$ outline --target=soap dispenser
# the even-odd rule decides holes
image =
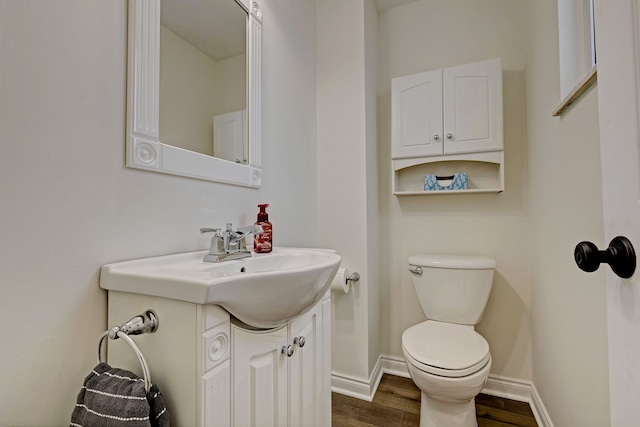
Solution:
[[[257,220],[255,224],[261,226],[264,232],[260,233],[256,233],[254,236],[254,251],[257,253],[268,253],[272,251],[272,224],[268,220],[268,216],[266,209],[270,204],[259,204],[260,211],[257,215]]]

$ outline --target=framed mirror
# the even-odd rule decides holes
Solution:
[[[261,186],[261,33],[262,18],[259,2],[254,0],[129,0],[126,167],[256,188]],[[213,28],[225,30],[220,33],[205,35],[201,29]],[[220,17],[229,27],[212,21]]]

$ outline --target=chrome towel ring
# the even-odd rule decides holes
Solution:
[[[101,355],[101,348],[103,340],[108,337],[113,340],[120,338],[126,342],[132,349],[136,355],[142,367],[145,387],[145,391],[149,392],[151,385],[151,378],[148,366],[141,352],[133,340],[128,335],[136,335],[146,333],[152,333],[157,330],[159,321],[157,315],[154,310],[149,309],[144,313],[134,317],[124,324],[120,326],[115,326],[104,332],[101,336],[98,345],[97,353],[98,363],[103,363]]]

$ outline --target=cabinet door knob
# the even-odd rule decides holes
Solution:
[[[297,345],[301,348],[305,346],[306,341],[304,336],[299,336],[301,337],[295,337],[293,343],[295,344],[293,345]]]
[[[447,136],[448,139],[452,139],[453,138],[453,134],[452,133],[448,133]]]
[[[600,251],[595,244],[587,241],[580,242],[576,247],[574,251],[574,259],[579,268],[587,272],[595,272],[603,262],[610,265],[615,274],[623,278],[630,278],[636,270],[636,257],[634,248],[630,241],[625,237],[619,236],[612,240],[606,250]]]
[[[434,134],[433,137],[434,140],[439,140],[440,136],[438,134]]]
[[[294,353],[295,348],[293,345],[289,345],[287,346],[283,346],[281,350],[281,353],[285,354],[287,357],[291,357]]]

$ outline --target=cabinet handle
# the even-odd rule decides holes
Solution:
[[[281,350],[281,353],[285,354],[287,357],[291,357],[294,353],[295,348],[293,345],[289,345],[287,346],[283,346]]]
[[[433,139],[435,140],[439,140],[440,138],[441,137],[437,134],[435,134],[434,136],[433,134]]]
[[[305,346],[306,341],[304,336],[299,336],[301,337],[295,337],[293,343],[295,344],[293,345],[297,345],[301,348]]]
[[[448,139],[452,139],[453,138],[453,134],[452,133],[448,133],[447,136]]]

